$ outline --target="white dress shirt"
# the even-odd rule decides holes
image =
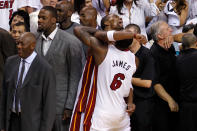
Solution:
[[[129,24],[136,24],[140,27],[141,31],[141,34],[145,35],[147,37],[145,25],[145,22],[146,16],[156,16],[158,12],[158,9],[156,5],[154,4],[156,3],[150,3],[145,0],[140,0],[136,3],[139,5],[135,6],[137,5],[133,2],[132,6],[130,10],[129,11],[123,3],[123,6],[121,10],[121,13],[123,13],[123,15],[119,14],[117,9],[116,6],[112,6],[110,9],[110,14],[115,14],[122,18],[123,22],[123,27],[127,26]],[[131,14],[130,16],[128,15]]]
[[[30,31],[36,35],[37,35],[38,31],[37,33],[38,25],[38,15],[40,11],[41,10],[38,10],[29,14],[30,20]]]
[[[31,65],[37,54],[35,51],[30,55],[30,56],[25,59],[25,67],[23,75],[22,82],[23,83],[28,72]],[[17,88],[18,82],[22,67],[22,63],[23,59],[21,57],[21,62],[20,62],[18,75],[16,88]],[[15,112],[15,98],[14,96],[13,107],[13,112]],[[19,108],[19,112],[21,112],[20,103],[20,99],[19,101],[19,106],[18,104]]]
[[[48,49],[49,49],[53,39],[54,39],[55,36],[57,32],[58,28],[57,26],[54,31],[46,38],[44,34],[42,32],[43,44],[43,49],[42,47],[43,51],[42,49],[43,52],[44,57],[47,53]]]

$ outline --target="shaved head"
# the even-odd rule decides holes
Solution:
[[[97,20],[96,22],[97,18],[97,12],[95,8],[91,7],[84,7],[80,12],[80,22],[83,26],[87,26],[96,28],[97,24]]]
[[[86,11],[84,12],[89,13],[93,15],[97,15],[97,12],[95,8],[91,7],[84,7],[84,9],[83,7],[81,11]]]
[[[74,7],[71,2],[67,1],[59,1],[56,6],[59,5],[63,6],[61,7],[67,10],[69,10],[73,12],[74,12]]]
[[[30,44],[33,43],[35,44],[36,42],[36,38],[34,34],[30,32],[25,32],[25,33],[21,35],[21,39],[24,40]]]
[[[60,1],[56,4],[57,16],[57,22],[61,24],[61,23],[65,22],[63,23],[67,23],[71,22],[71,17],[74,11],[74,6],[70,3],[72,2]]]
[[[193,47],[195,47],[197,42],[197,37],[193,34],[189,33],[184,35],[183,35],[182,39],[182,43],[183,49],[187,49]]]

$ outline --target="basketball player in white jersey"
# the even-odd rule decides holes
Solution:
[[[130,131],[130,120],[129,116],[133,111],[132,91],[132,87],[131,82],[132,76],[136,69],[135,60],[135,55],[128,50],[128,46],[133,42],[131,38],[135,37],[141,39],[140,35],[135,35],[131,33],[125,32],[98,32],[96,36],[105,42],[107,39],[107,33],[111,38],[109,39],[121,40],[125,41],[119,41],[115,42],[115,45],[109,45],[105,43],[98,40],[94,35],[97,30],[88,27],[84,27],[80,26],[81,27],[76,27],[74,31],[77,36],[80,40],[91,48],[92,55],[93,55],[96,67],[95,66],[94,77],[96,73],[96,76],[93,81],[93,83],[96,83],[96,90],[91,91],[91,93],[96,94],[96,101],[88,101],[87,104],[86,110],[83,122],[84,129],[80,128],[81,130],[102,131],[100,130],[111,131]],[[77,130],[76,124],[73,125],[71,124],[70,130]],[[90,93],[89,100],[94,99]],[[128,102],[126,103],[124,99],[126,97],[128,97]],[[73,116],[72,120],[74,120],[78,117],[74,115]],[[93,110],[88,107],[93,107],[91,106],[95,106]],[[93,114],[90,117],[89,114]]]

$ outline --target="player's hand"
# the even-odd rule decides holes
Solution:
[[[169,101],[168,102],[169,107],[171,111],[172,112],[178,112],[179,111],[179,107],[177,103],[172,99]]]
[[[71,118],[72,114],[72,110],[66,109],[65,108],[62,120],[67,120],[65,119]]]
[[[136,105],[134,104],[129,104],[127,107],[127,108],[126,112],[130,115],[133,115],[131,114],[135,111]]]
[[[0,131],[4,131],[6,130],[2,129]]]
[[[144,44],[144,45],[148,42],[145,36],[140,34],[136,34],[134,38],[139,42],[142,44]]]
[[[170,48],[174,41],[174,39],[172,35],[168,37],[163,41],[163,43],[165,48],[168,49]]]

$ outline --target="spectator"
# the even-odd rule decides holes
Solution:
[[[133,93],[134,95],[133,100],[136,106],[136,110],[135,111],[131,117],[131,123],[132,131],[152,131],[152,126],[153,122],[152,118],[153,116],[154,102],[153,98],[154,92],[153,85],[154,77],[155,73],[154,60],[150,52],[150,50],[143,46],[142,47],[142,43],[141,43],[134,38],[132,43],[129,48],[135,55],[139,60],[139,65],[134,75],[133,74],[132,82],[134,90]],[[131,32],[135,34],[140,34],[141,32],[140,27],[135,24],[130,24],[125,27],[125,31]]]
[[[97,24],[97,20],[96,22],[97,18],[97,12],[95,8],[91,7],[86,7],[82,8],[79,15],[80,17],[80,24],[84,26],[87,26],[99,29],[100,28]]]
[[[74,33],[73,31],[74,27],[78,26],[79,24],[76,23],[71,21],[71,16],[74,10],[72,3],[68,1],[69,2],[61,1],[56,4],[57,16],[57,22],[59,23],[60,29],[61,29],[71,34],[75,37]],[[85,47],[83,47],[84,51],[84,56],[86,52],[85,50]],[[82,60],[84,66],[85,61],[86,60]],[[83,44],[81,43],[79,44],[83,46]]]
[[[53,122],[55,118],[55,96],[55,82],[54,73],[51,67],[42,57],[37,54],[34,50],[36,44],[36,40],[34,35],[30,33],[24,33],[20,38],[19,42],[17,46],[18,51],[18,55],[13,56],[8,58],[5,65],[3,85],[1,98],[0,105],[0,127],[1,131],[3,130],[10,131],[50,131],[52,127]]]
[[[81,9],[80,14],[80,24],[84,26],[92,27],[96,29],[100,29],[100,26],[97,25],[97,12],[95,8],[91,7],[85,7]],[[83,47],[86,57],[88,56],[88,46],[85,44],[83,44]]]
[[[84,56],[82,46],[80,42],[77,38],[70,34],[60,29],[56,25],[57,13],[56,9],[50,6],[44,6],[40,11],[38,17],[39,18],[38,23],[38,29],[41,33],[37,40],[36,50],[38,54],[42,55],[49,63],[52,67],[55,73],[56,79],[56,97],[57,101],[56,108],[56,119],[53,126],[53,131],[64,131],[69,129],[70,119],[76,96],[78,84],[82,73],[82,71]]]
[[[177,102],[176,102],[178,98],[178,90],[175,69],[175,51],[173,46],[171,46],[173,41],[174,40],[169,40],[169,45],[166,49],[165,43],[165,39],[169,39],[169,38],[172,34],[172,30],[168,24],[162,21],[159,21],[155,23],[151,26],[152,36],[154,43],[150,50],[155,62],[155,66],[156,74],[155,80],[154,89],[157,95],[155,99],[155,104],[153,117],[153,131],[172,131],[177,130],[178,114],[175,112],[178,112],[179,108]]]
[[[75,12],[73,13],[71,17],[71,21],[75,22],[79,24],[80,24],[80,18],[79,14],[82,9],[82,8],[86,7],[86,1],[84,0],[74,0],[74,8]],[[97,25],[101,26],[100,25],[100,22],[102,18],[99,13],[98,15],[97,13]],[[92,4],[88,4],[87,7],[92,7]]]
[[[173,0],[175,1],[169,0],[166,4],[164,9],[164,13],[166,14],[168,19],[168,23],[171,27],[173,31],[172,34],[177,34],[182,32],[182,28],[183,26],[186,22],[187,17],[188,13],[188,7],[189,9],[188,2],[185,0]]]
[[[153,0],[150,0],[150,3],[146,2],[148,1],[141,0],[137,1],[138,0],[118,0],[116,4],[116,6],[111,7],[110,11],[110,15],[112,13],[118,14],[117,15],[122,18],[123,22],[123,27],[125,27],[129,24],[134,23],[132,24],[137,24],[140,28],[142,32],[142,34],[146,36],[147,37],[145,25],[145,18],[148,16],[156,16],[158,12],[158,9]]]
[[[56,4],[57,16],[58,14],[57,19],[58,24],[59,22],[60,29],[65,30],[67,32],[72,33],[70,34],[74,35],[73,30],[75,26],[80,25],[76,23],[71,21],[71,17],[74,11],[74,8],[71,2],[59,1],[61,2],[59,2]]]
[[[19,39],[22,34],[26,32],[30,32],[30,31],[26,24],[22,22],[18,22],[20,23],[15,23],[17,24],[13,25],[12,31],[11,29],[11,34],[14,39],[17,45],[19,40]]]
[[[180,117],[179,118],[180,122],[179,127],[180,125],[179,131],[196,131],[197,129],[196,123],[197,119],[197,112],[196,114],[197,106],[197,91],[196,89],[197,85],[196,80],[197,82],[197,74],[196,70],[197,62],[196,63],[197,55],[197,37],[192,34],[185,34],[182,39],[182,43],[183,49],[181,53],[177,58],[176,63],[177,75],[179,83],[180,102],[179,105],[180,109],[179,114]]]
[[[30,18],[30,31],[36,35],[37,38],[39,34],[37,31],[38,27],[38,16],[40,9],[44,6],[51,6],[55,7],[57,2],[57,0],[40,0],[41,6],[40,4],[39,9],[34,12],[33,12],[29,14]]]
[[[14,25],[19,22],[24,22],[27,26],[29,31],[30,27],[30,21],[29,14],[26,12],[22,10],[17,10],[19,11],[14,12],[9,22],[10,28],[10,32],[12,29],[13,25]]]

